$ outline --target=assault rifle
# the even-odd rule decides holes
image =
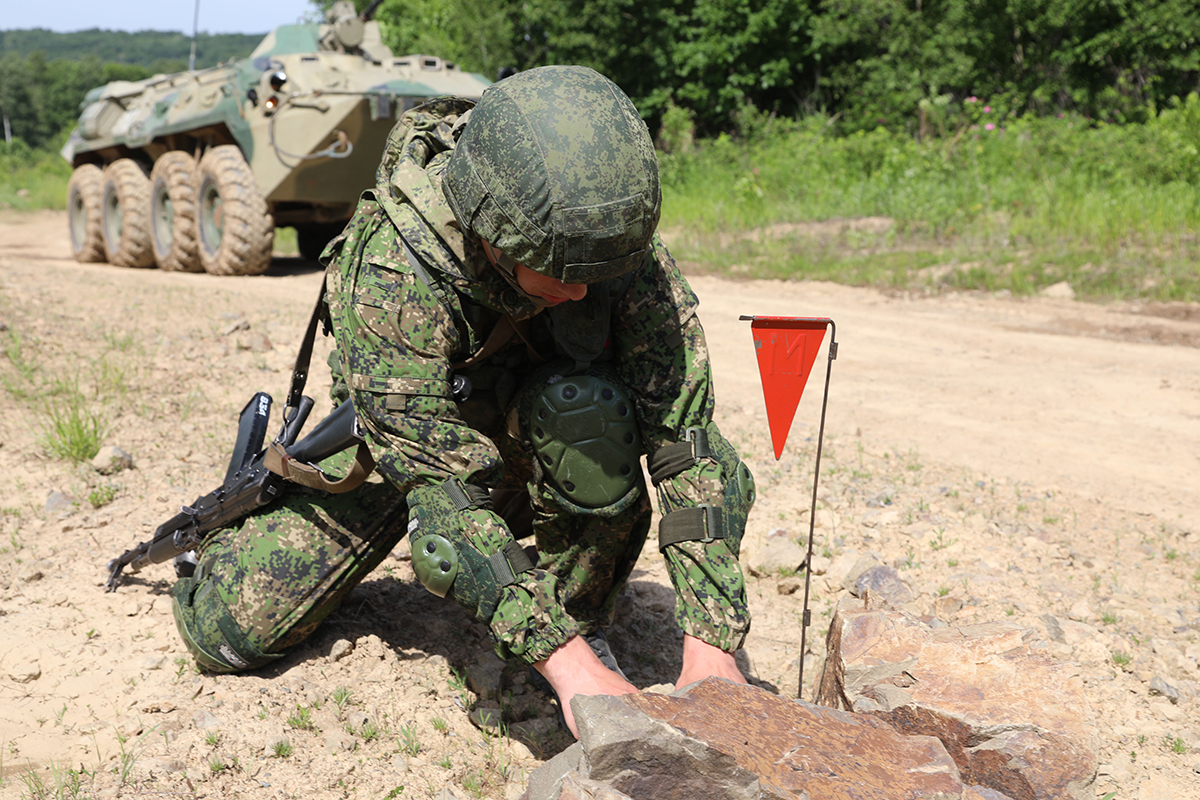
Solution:
[[[211,532],[231,524],[281,496],[294,484],[285,477],[299,466],[311,474],[320,472],[308,466],[362,442],[351,401],[344,402],[300,441],[296,440],[315,403],[309,396],[302,396],[294,408],[289,407],[285,413],[283,428],[270,448],[263,448],[272,402],[271,395],[259,391],[242,410],[234,450],[222,486],[199,498],[156,529],[153,538],[111,560],[107,565],[110,572],[106,585],[106,592],[116,591],[124,567],[136,572],[150,564],[162,563],[195,550]],[[176,560],[177,573],[185,577],[195,565]]]

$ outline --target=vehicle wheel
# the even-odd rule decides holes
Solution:
[[[102,206],[103,234],[107,259],[111,264],[128,267],[150,267],[155,265],[150,233],[150,182],[145,169],[136,161],[126,158],[117,160],[105,168]]]
[[[297,233],[297,242],[300,258],[311,261],[316,261],[330,240],[342,232],[345,226],[345,222],[337,222],[333,223],[310,223],[294,226]]]
[[[151,175],[151,232],[155,259],[161,269],[173,271],[202,272],[197,246],[196,230],[195,175],[195,160],[188,153],[173,151],[164,154],[155,163]]]
[[[83,164],[74,170],[69,182],[67,203],[70,234],[75,260],[82,262],[101,262],[105,260],[105,254],[102,225],[102,199],[104,178],[103,171],[95,164]]]
[[[270,264],[274,235],[274,223],[247,163],[236,145],[224,145],[210,148],[200,160],[197,172],[197,222],[200,260],[206,272],[219,275],[241,275],[262,274]]]

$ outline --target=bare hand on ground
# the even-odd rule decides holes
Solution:
[[[748,683],[736,664],[733,654],[722,650],[690,635],[684,635],[683,662],[681,673],[675,684],[676,690],[709,677],[721,677],[736,683]]]
[[[575,694],[590,695],[616,695],[637,693],[638,689],[602,664],[590,647],[580,636],[575,636],[557,649],[546,659],[532,665],[545,677],[557,694],[566,724],[575,738],[579,738],[570,703]]]

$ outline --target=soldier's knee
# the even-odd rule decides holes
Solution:
[[[551,374],[529,386],[524,422],[542,477],[570,504],[583,509],[607,509],[632,500],[631,495],[642,487],[640,462],[641,442],[633,403],[612,370],[597,366],[582,374],[565,376]]]
[[[221,598],[216,584],[202,563],[193,576],[181,579],[172,587],[172,608],[177,627],[185,645],[201,668],[212,672],[227,673],[260,667],[283,655],[264,652],[246,635],[234,619],[227,605]]]

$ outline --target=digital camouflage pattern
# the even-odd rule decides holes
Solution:
[[[474,113],[475,122],[464,130],[445,175],[445,194],[457,219],[471,231],[530,269],[570,283],[595,283],[624,274],[640,265],[659,218],[661,199],[657,161],[650,136],[631,101],[608,79],[588,68],[555,66],[526,71],[488,87]]]
[[[193,577],[179,580],[173,588],[175,617],[186,643],[203,666],[217,672],[259,666],[306,638],[358,582],[379,564],[403,536],[408,511],[402,496],[375,474],[351,493],[326,497],[304,489],[295,489],[267,510],[248,517],[239,525],[209,536],[199,553],[200,566]],[[322,466],[336,475],[349,468],[352,451],[329,458]]]
[[[404,502],[419,508],[436,487],[450,479],[508,495],[527,492],[532,522],[516,529],[498,510],[480,506],[442,512],[432,525],[456,547],[464,564],[479,563],[530,532],[536,537],[536,565],[505,587],[477,577],[454,587],[450,595],[490,625],[500,656],[530,663],[543,659],[572,636],[607,624],[650,529],[649,491],[639,475],[625,497],[598,509],[573,504],[545,476],[530,441],[528,410],[542,388],[568,374],[602,374],[619,385],[634,407],[643,448],[650,453],[681,440],[688,427],[706,428],[725,448],[656,486],[662,511],[728,504],[726,487],[740,462],[711,421],[714,403],[706,343],[696,312],[698,302],[663,244],[655,236],[631,273],[590,285],[586,299],[542,310],[485,259],[478,237],[462,231],[444,198],[442,181],[458,137],[470,128],[471,102],[449,97],[409,111],[391,133],[373,192],[365,192],[354,219],[325,252],[327,300],[338,347],[332,361],[338,390],[351,396],[384,483],[374,496],[361,490],[340,496],[346,504],[378,502],[387,509],[377,540],[357,526],[373,517],[355,512],[353,558],[329,550],[314,514],[333,497],[305,505],[296,500],[246,523],[232,537],[214,542],[205,557],[226,562],[220,595],[259,650],[272,653],[301,639],[377,561],[371,542],[393,543],[405,534]],[[729,652],[741,645],[750,623],[737,551],[747,509],[730,507],[727,524],[735,529],[727,540],[673,544],[665,553],[678,597],[676,617],[684,631]],[[287,589],[272,577],[241,591],[237,582],[250,579],[233,564],[254,563],[280,579],[299,574],[312,588]],[[487,358],[472,360],[504,318],[516,331]],[[471,381],[470,398],[456,402],[450,380],[457,375]],[[261,544],[245,530],[265,527],[289,532]]]

